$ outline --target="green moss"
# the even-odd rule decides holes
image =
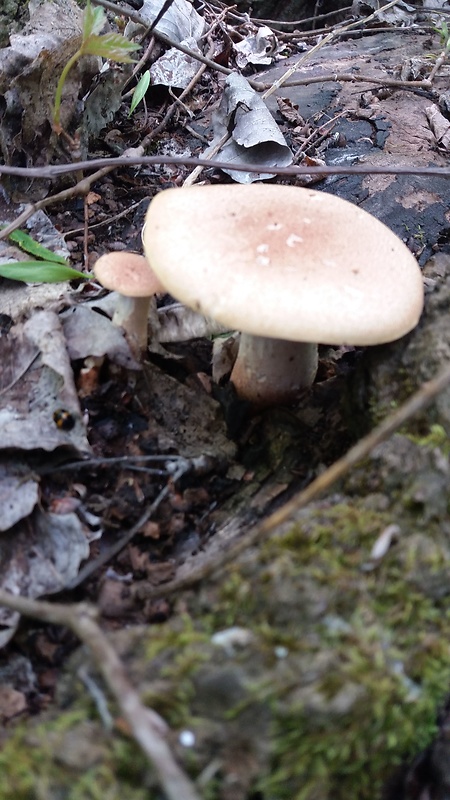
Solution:
[[[344,589],[353,602],[333,602],[333,613],[339,610],[341,625],[335,629],[325,626],[319,649],[323,652],[330,644],[333,653],[332,670],[315,687],[325,698],[323,706],[302,694],[300,704],[292,703],[288,709],[275,707],[274,745],[275,753],[272,774],[261,783],[262,792],[281,800],[312,800],[357,798],[361,800],[375,800],[395,766],[427,746],[436,732],[436,714],[450,686],[450,617],[434,599],[405,583],[405,566],[408,561],[408,540],[388,554],[376,572],[365,576],[357,572],[367,558],[370,545],[388,522],[387,517],[365,510],[360,503],[355,507],[344,504],[315,514],[303,525],[293,526],[287,534],[265,548],[273,554],[278,546],[288,548],[292,559],[307,572],[312,566],[316,580],[326,583],[332,581],[334,590]],[[339,713],[339,697],[345,698],[346,687],[358,687],[359,697],[348,713]],[[441,570],[443,553],[432,566]]]
[[[419,435],[414,436],[413,434],[409,433],[406,434],[410,440],[422,447],[439,448],[448,456],[450,453],[450,441],[447,433],[442,425],[436,423],[429,426],[429,430]]]
[[[273,762],[259,786],[263,796],[289,800],[374,800],[396,767],[428,745],[435,734],[437,712],[450,686],[450,618],[438,601],[408,580],[414,564],[422,570],[441,570],[449,565],[444,549],[418,553],[414,537],[405,536],[372,571],[366,571],[373,542],[392,520],[392,512],[376,512],[357,500],[351,505],[346,502],[305,514],[303,520],[261,546],[259,558],[260,572],[253,576],[244,565],[237,566],[221,586],[214,608],[217,627],[236,625],[248,627],[260,638],[259,655],[268,664],[268,654],[278,642],[287,646],[293,659],[301,655],[298,683],[290,671],[287,683],[265,684],[264,692],[270,695],[273,718],[272,737]],[[325,613],[316,615],[307,593],[324,590]],[[309,689],[300,670],[306,663],[314,678]],[[279,625],[280,603],[283,599],[283,626]],[[326,669],[320,668],[323,657],[328,661]],[[434,528],[429,526],[428,535],[433,538]]]
[[[239,773],[243,788],[239,797],[246,798],[259,791],[264,800],[377,800],[396,767],[428,745],[435,734],[437,714],[450,685],[450,614],[435,578],[448,573],[449,560],[441,522],[430,520],[421,528],[416,516],[406,512],[400,520],[401,535],[376,565],[369,560],[373,544],[394,518],[392,508],[359,499],[343,498],[331,505],[330,500],[302,512],[296,523],[253,550],[208,583],[183,598],[184,616],[146,632],[141,628],[129,642],[130,654],[123,653],[136,685],[142,686],[146,701],[167,719],[176,733],[186,726],[195,734],[195,747],[176,751],[192,778],[207,774],[212,763],[221,765],[201,789],[206,800],[219,800],[230,774]],[[58,765],[49,729],[33,729],[32,738],[40,743],[37,750],[24,732],[13,735],[0,755],[0,800],[54,800],[43,793],[46,786],[59,786],[61,799],[90,800],[99,797],[155,800],[144,787],[148,769],[130,744],[115,736],[105,740],[103,756],[70,782],[66,771]],[[214,645],[210,634],[236,625],[250,633],[248,643],[226,647]],[[87,718],[62,714],[58,738]]]
[[[201,643],[207,640],[207,635],[204,630],[195,625],[193,620],[189,614],[182,614],[176,619],[172,625],[163,625],[155,630],[155,635],[144,642],[145,654],[145,658],[149,661],[159,657],[161,654],[166,655],[168,650],[173,650],[179,652],[192,645],[197,643]]]
[[[277,716],[275,727],[275,755],[273,772],[262,784],[263,791],[282,800],[310,800],[319,796],[339,800],[351,797],[360,800],[372,800],[379,797],[383,786],[396,766],[428,745],[436,730],[436,710],[443,698],[450,676],[448,653],[445,660],[431,660],[420,689],[412,686],[401,671],[386,669],[387,665],[375,662],[367,655],[347,664],[346,677],[364,689],[363,700],[357,703],[350,713],[323,716],[319,713],[312,716],[299,709]]]
[[[3,0],[2,5],[2,13],[0,19],[0,47],[7,47],[9,44],[9,35],[11,32],[15,32],[16,26],[14,23],[19,6],[21,5],[19,0]]]
[[[3,745],[0,754],[0,800],[90,800],[124,800],[151,800],[148,790],[143,786],[146,767],[144,760],[136,750],[134,743],[117,738],[109,739],[105,736],[104,744],[87,739],[90,752],[86,758],[86,768],[70,762],[76,749],[84,744],[84,736],[89,737],[89,724],[85,720],[85,712],[77,711],[60,715],[57,719],[36,726],[18,727]],[[78,757],[83,760],[83,749]]]
[[[369,562],[374,541],[393,520],[392,509],[377,512],[362,500],[346,501],[305,511],[298,523],[259,546],[257,561],[245,560],[233,566],[225,580],[219,582],[212,609],[208,611],[208,630],[236,626],[250,629],[258,640],[250,655],[234,653],[233,663],[245,666],[248,677],[255,671],[259,679],[247,681],[247,695],[223,714],[223,726],[233,719],[239,723],[241,713],[257,702],[270,709],[270,760],[261,771],[258,787],[263,797],[285,800],[377,800],[396,767],[428,745],[435,734],[437,714],[450,686],[450,614],[434,592],[431,576],[448,570],[448,554],[440,538],[440,524],[427,522],[426,533],[419,533],[414,515],[400,520],[403,534],[376,566]],[[186,693],[186,720],[196,695],[195,675],[208,649],[196,657],[176,659],[183,681],[187,680],[192,693]],[[273,652],[278,645],[286,647],[286,658],[278,661]],[[441,441],[442,432],[435,430],[431,433]]]
[[[194,692],[191,677],[208,656],[203,653],[203,647],[210,639],[209,633],[195,625],[191,617],[186,613],[177,618],[172,625],[164,625],[155,630],[154,634],[144,641],[143,650],[145,662],[154,664],[153,672],[158,674],[158,683],[154,686],[150,685],[143,694],[143,700],[165,718],[172,727],[182,726],[189,718],[189,705]]]

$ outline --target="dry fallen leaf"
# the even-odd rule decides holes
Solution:
[[[63,332],[57,315],[49,311],[41,311],[34,314],[30,319],[11,328],[8,336],[0,338],[0,362],[2,366],[0,377],[1,406],[0,411],[0,427],[2,431],[0,450],[15,449],[24,451],[39,450],[51,452],[60,447],[78,455],[90,452]],[[73,422],[71,427],[59,427],[55,415],[62,408],[71,415]]]
[[[0,535],[0,586],[13,594],[34,598],[62,590],[78,573],[80,563],[89,556],[89,545],[87,533],[76,514],[55,514],[47,513],[37,508],[30,517],[16,525],[13,530]],[[19,614],[2,607],[0,611],[0,647],[4,646],[13,636],[19,621]]]
[[[425,111],[431,129],[436,139],[441,146],[447,150],[450,149],[450,123],[439,110],[435,104],[426,108]]]
[[[240,75],[233,73],[226,78],[222,100],[214,122],[215,137],[210,147],[214,147],[228,132],[229,138],[217,153],[217,159],[235,165],[241,162],[264,164],[268,172],[253,173],[243,170],[223,170],[239,183],[249,183],[272,178],[274,174],[269,172],[270,166],[285,167],[292,163],[293,158],[292,153],[275,121],[263,100],[251,87],[246,79]]]

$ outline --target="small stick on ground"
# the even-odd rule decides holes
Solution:
[[[108,687],[129,725],[135,739],[151,762],[157,774],[162,788],[168,800],[201,800],[193,784],[176,762],[165,740],[167,728],[166,723],[154,711],[143,705],[137,692],[131,684],[121,661],[108,639],[97,623],[98,613],[94,607],[84,603],[67,605],[38,601],[23,597],[17,597],[0,589],[0,604],[22,614],[50,624],[68,626],[90,650],[97,667],[101,672]]]

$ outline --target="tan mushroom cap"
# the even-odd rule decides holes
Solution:
[[[423,305],[423,282],[417,262],[402,241],[380,221],[351,203],[323,192],[288,186],[255,184],[209,186],[169,189],[158,194],[150,203],[143,237],[146,256],[167,291],[187,305],[227,326],[255,335],[297,341],[337,344],[369,345],[396,340],[417,325]]]
[[[150,267],[147,259],[143,256],[127,252],[118,252],[105,253],[96,261],[93,271],[99,282],[105,287],[127,297],[148,297],[158,292],[165,291],[156,275]]]

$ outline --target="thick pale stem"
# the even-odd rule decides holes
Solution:
[[[151,301],[155,302],[155,297],[133,298],[120,295],[113,317],[113,324],[122,327],[133,354],[138,358],[145,352],[148,342],[148,331],[149,317]]]
[[[316,344],[299,342],[294,342],[255,336],[243,333],[240,340],[238,356],[231,375],[231,379],[239,396],[257,407],[261,407],[279,404],[290,404],[296,401],[302,389],[308,388],[313,382],[317,370],[318,358],[318,349]]]

